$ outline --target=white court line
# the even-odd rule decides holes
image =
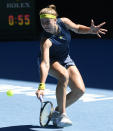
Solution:
[[[17,94],[29,96],[36,96],[35,93],[37,89],[36,89],[31,86],[18,86],[10,84],[0,84],[0,93],[5,92],[8,90],[13,90],[15,96]],[[106,96],[101,94],[92,94],[86,93],[79,99],[83,102],[91,102],[100,101],[109,100],[113,100],[113,97]],[[47,89],[45,91],[45,97],[47,98],[56,99],[55,92],[55,90]]]

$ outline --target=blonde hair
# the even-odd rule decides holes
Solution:
[[[56,10],[56,6],[52,4],[52,5],[47,6],[47,7],[40,10],[39,15],[45,14],[49,14],[53,15],[57,17],[58,15],[57,11]]]

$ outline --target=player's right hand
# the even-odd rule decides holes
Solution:
[[[44,90],[37,90],[35,94],[36,94],[37,98],[40,99],[40,95],[44,96]]]

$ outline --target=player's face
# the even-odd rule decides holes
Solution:
[[[56,23],[56,19],[53,19],[43,18],[39,21],[41,21],[41,24],[43,28],[46,32],[48,32],[52,34],[55,34],[57,32],[56,29],[56,25],[57,27]]]

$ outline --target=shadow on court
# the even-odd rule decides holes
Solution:
[[[13,126],[0,128],[0,131],[40,131],[42,129],[62,129],[60,128],[56,128],[56,127],[52,125],[48,125],[50,126],[44,128],[39,126],[27,125],[22,125],[18,126]],[[63,130],[58,130],[61,131]],[[32,128],[33,128],[33,129],[32,130]]]

